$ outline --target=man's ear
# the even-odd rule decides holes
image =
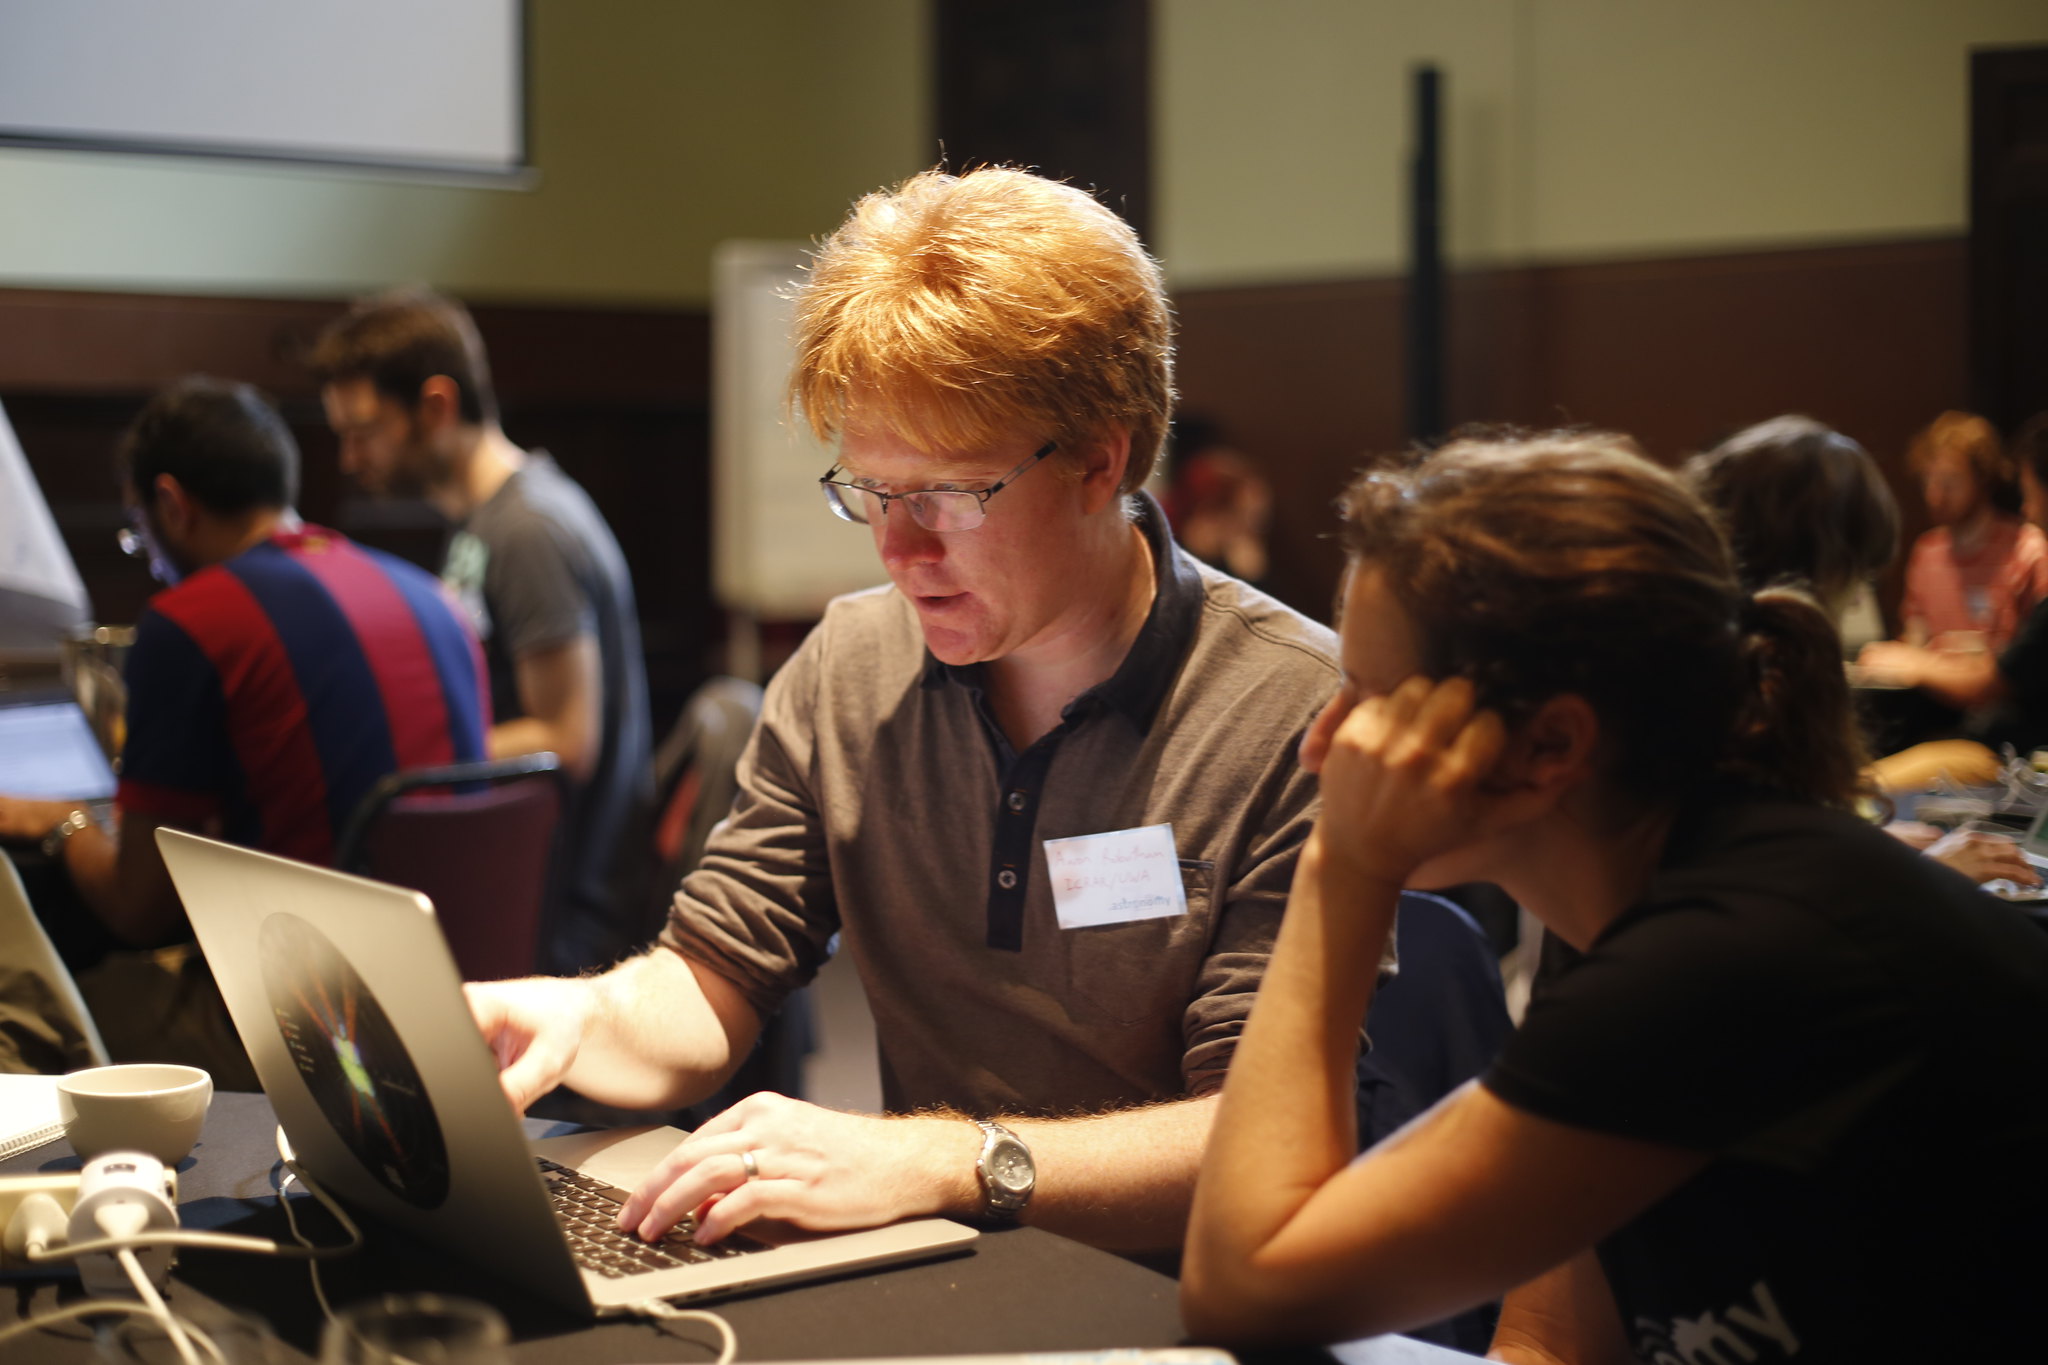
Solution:
[[[1127,427],[1106,427],[1091,435],[1079,452],[1085,510],[1092,515],[1117,499],[1123,478],[1129,464],[1131,449],[1131,434]]]
[[[1597,713],[1583,697],[1568,693],[1550,697],[1525,721],[1514,727],[1489,784],[1503,794],[1512,793],[1534,799],[1538,805],[1553,803],[1594,775],[1594,761],[1601,733]]]
[[[424,432],[435,433],[462,422],[460,389],[454,378],[444,375],[433,375],[423,382],[415,409],[417,421]]]
[[[169,473],[158,473],[151,482],[148,513],[162,531],[181,540],[190,534],[194,517],[194,502],[177,478]]]

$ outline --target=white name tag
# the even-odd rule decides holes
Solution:
[[[1170,823],[1044,842],[1057,918],[1063,929],[1107,925],[1186,914],[1187,905]]]

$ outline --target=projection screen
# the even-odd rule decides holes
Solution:
[[[0,3],[0,144],[314,162],[469,176],[517,176],[526,168],[524,5],[518,0],[58,0],[21,3]]]

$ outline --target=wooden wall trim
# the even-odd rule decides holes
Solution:
[[[1911,535],[1924,523],[1899,457],[1909,435],[1943,409],[1968,403],[1966,356],[1967,250],[1962,238],[1640,260],[1556,264],[1454,274],[1450,289],[1450,413],[1454,421],[1582,422],[1630,431],[1660,458],[1674,458],[1739,426],[1783,411],[1805,411],[1861,440],[1893,474]],[[678,680],[697,672],[694,651],[714,624],[708,609],[709,319],[703,312],[488,305],[477,307],[513,439],[552,446],[614,522],[638,580],[650,641],[663,640]],[[1339,567],[1329,504],[1365,454],[1395,448],[1403,441],[1399,278],[1373,277],[1179,292],[1182,406],[1214,415],[1271,477],[1276,495],[1271,587],[1298,608],[1324,615]],[[311,386],[292,349],[338,309],[339,299],[268,300],[0,289],[0,400],[41,402],[30,452],[42,477],[99,489],[112,432],[153,387],[192,368],[253,380],[283,399],[307,452],[310,512],[334,515],[343,497]],[[96,547],[115,523],[102,505],[76,535]]]
[[[180,375],[198,370],[243,379],[280,396],[309,395],[314,387],[299,358],[317,330],[347,305],[342,298],[257,298],[0,288],[0,390],[56,393],[146,393]],[[502,397],[515,402],[598,401],[703,407],[709,394],[709,323],[707,311],[544,305],[473,304]]]
[[[1628,431],[1660,458],[1674,459],[1752,421],[1787,411],[1806,411],[1862,441],[1892,474],[1912,534],[1923,526],[1917,493],[1904,477],[1899,455],[1909,435],[1943,409],[1966,404],[1966,248],[1960,237],[1462,272],[1449,280],[1449,414],[1453,422],[1584,423]],[[1330,541],[1330,502],[1365,455],[1403,445],[1400,278],[1378,277],[1179,292],[1181,406],[1216,417],[1245,452],[1264,465],[1276,487],[1272,587],[1303,610],[1325,613],[1340,564]]]
[[[0,288],[0,394],[103,622],[133,621],[153,587],[135,564],[120,558],[112,540],[123,519],[109,459],[115,440],[152,391],[178,376],[197,371],[254,382],[277,400],[303,451],[301,509],[307,517],[424,564],[436,565],[446,528],[424,504],[376,504],[353,496],[341,477],[313,380],[299,359],[317,330],[345,306],[345,299],[267,299]],[[590,494],[616,533],[635,579],[657,722],[664,722],[703,674],[719,623],[710,608],[709,317],[704,311],[482,304],[472,308],[491,358],[506,431],[520,444],[547,447]]]

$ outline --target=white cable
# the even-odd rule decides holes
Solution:
[[[290,1247],[267,1239],[234,1234],[181,1230],[147,1232],[131,1237],[110,1237],[56,1247],[29,1248],[24,1257],[33,1262],[53,1262],[80,1256],[140,1247],[166,1246],[238,1251],[287,1259],[326,1259],[353,1251],[356,1243],[328,1247]]]
[[[353,1253],[363,1245],[363,1236],[357,1225],[332,1198],[294,1165],[287,1167],[317,1200],[331,1212],[348,1236],[346,1243],[319,1246],[300,1234],[288,1202],[283,1199],[282,1185],[276,1185],[298,1246],[285,1246],[271,1239],[210,1231],[160,1230],[127,1236],[111,1236],[59,1246],[31,1246],[25,1249],[25,1258],[33,1263],[61,1261],[81,1256],[144,1246],[171,1246],[248,1252],[285,1259],[330,1259]]]
[[[677,1308],[663,1300],[647,1300],[632,1305],[632,1311],[658,1320],[656,1327],[666,1335],[677,1336],[666,1328],[667,1322],[696,1321],[708,1323],[717,1331],[721,1343],[718,1355],[712,1365],[730,1365],[737,1355],[737,1341],[735,1332],[727,1320],[717,1313],[703,1310]]]
[[[300,1229],[286,1187],[295,1179],[343,1220],[355,1238],[356,1244],[361,1244],[361,1235],[324,1193],[287,1155],[281,1158],[273,1173],[278,1199],[293,1237],[303,1246],[309,1247],[313,1245]],[[336,1315],[325,1292],[318,1257],[308,1257],[307,1262],[312,1290],[327,1323],[336,1322]],[[282,1178],[276,1178],[278,1168],[285,1170]]]
[[[208,1336],[195,1327],[191,1328],[191,1336],[187,1335],[187,1325],[168,1308],[130,1248],[123,1246],[114,1253],[144,1304],[166,1332],[184,1365],[200,1365],[199,1356],[193,1345],[194,1338],[204,1342],[209,1355],[217,1365],[226,1365],[225,1357]]]
[[[0,1343],[65,1322],[106,1314],[121,1314],[158,1321],[156,1314],[146,1306],[121,1300],[90,1300],[61,1308],[0,1329]],[[217,1347],[209,1339],[206,1344],[214,1351],[216,1359],[221,1359]],[[189,1328],[194,1334],[204,1336],[195,1328]]]

